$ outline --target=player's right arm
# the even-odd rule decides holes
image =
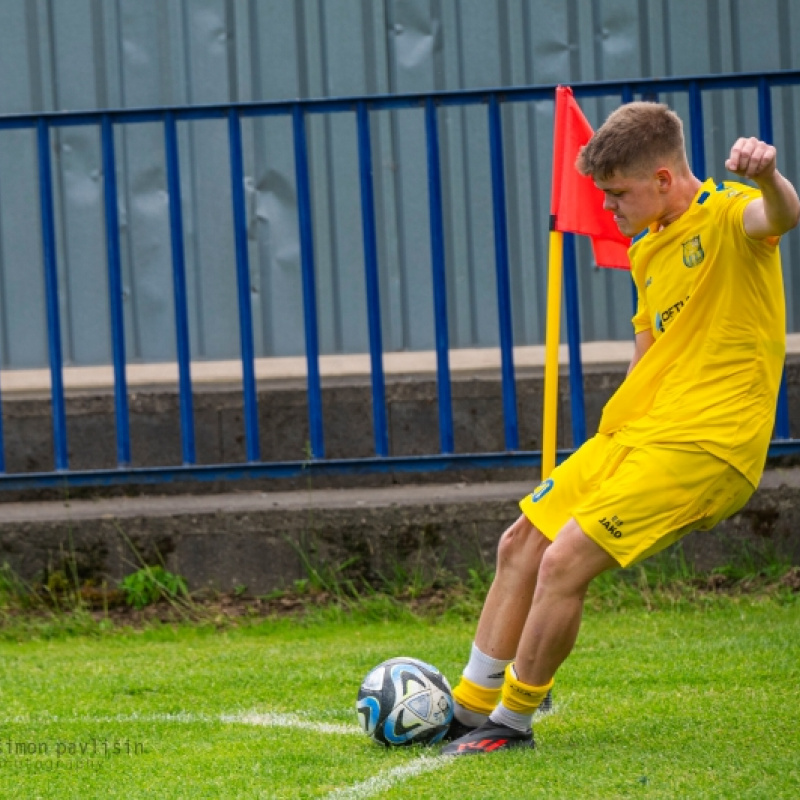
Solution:
[[[739,138],[732,148],[725,167],[739,176],[752,179],[761,191],[762,197],[750,203],[745,209],[743,220],[745,231],[749,237],[760,239],[780,236],[795,227],[800,219],[800,199],[794,186],[776,170],[776,151],[775,147],[755,138]]]
[[[636,365],[653,344],[655,340],[651,330],[648,329],[635,334],[635,346],[634,355],[628,368],[627,374],[630,374]]]

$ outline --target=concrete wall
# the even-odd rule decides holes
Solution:
[[[429,579],[443,569],[465,577],[469,569],[494,565],[496,542],[501,532],[519,515],[517,503],[538,481],[532,474],[527,481],[413,486],[340,490],[308,488],[290,493],[248,493],[159,498],[127,498],[5,505],[0,523],[0,560],[26,580],[40,580],[57,570],[80,583],[89,580],[114,586],[117,580],[147,564],[161,564],[186,578],[191,589],[213,588],[226,592],[243,585],[256,595],[291,586],[293,581],[309,577],[309,566],[336,580],[367,580],[378,586],[402,571]],[[763,485],[745,509],[710,532],[689,534],[683,545],[687,562],[702,571],[730,564],[754,569],[780,558],[800,565],[800,470],[768,472]]]
[[[419,455],[439,452],[437,393],[434,375],[389,378],[387,382],[387,411],[392,455]],[[327,379],[323,391],[326,456],[332,459],[374,456],[371,389],[368,377]],[[452,385],[454,430],[457,453],[504,451],[501,386],[496,374],[454,375]],[[261,454],[264,461],[301,460],[307,458],[308,416],[305,384],[300,381],[280,381],[260,385],[258,395]],[[152,388],[134,391],[130,396],[130,423],[134,466],[180,465],[181,461],[179,402],[175,389]],[[198,463],[209,464],[246,462],[241,391],[223,387],[206,387],[194,395],[195,423]],[[67,431],[70,469],[114,468],[116,464],[114,408],[112,392],[72,392],[67,401]],[[50,399],[34,395],[17,395],[4,398],[6,462],[8,473],[53,469]],[[518,371],[517,392],[521,450],[540,450],[543,377],[540,370]],[[585,384],[588,430],[596,427],[603,404],[624,376],[625,368],[621,366],[587,368]],[[560,439],[567,447],[571,439],[568,384],[565,371],[561,383],[559,419]]]
[[[493,563],[497,536],[518,515],[517,500],[539,482],[538,468],[415,475],[359,476],[335,479],[305,478],[289,482],[230,483],[226,485],[188,484],[168,489],[192,493],[154,497],[166,487],[151,487],[144,496],[109,496],[110,492],[37,493],[38,502],[16,503],[14,495],[0,492],[0,560],[30,581],[58,569],[85,579],[114,581],[146,564],[163,563],[188,579],[191,588],[210,586],[227,591],[241,584],[260,594],[308,576],[306,559],[317,566],[348,576],[376,580],[397,568],[431,570],[440,566],[463,575],[470,567]],[[800,565],[800,470],[772,468],[746,508],[712,532],[692,535],[684,543],[688,561],[703,569],[737,562],[751,566],[778,556]],[[458,450],[490,451],[503,449],[500,388],[497,375],[457,376],[452,386]],[[392,379],[388,391],[393,453],[431,453],[438,447],[435,385],[431,377]],[[366,456],[372,453],[370,391],[366,379],[331,379],[324,393],[330,457]],[[289,380],[260,387],[262,446],[267,458],[298,459],[305,457],[305,394],[302,387]],[[179,464],[178,411],[175,393],[153,389],[132,397],[134,452],[139,463]],[[207,463],[244,460],[240,396],[233,391],[218,389],[197,395],[199,454]],[[74,467],[113,466],[113,402],[109,395],[76,394],[68,405]],[[50,469],[49,403],[43,399],[16,397],[4,403],[10,469]],[[532,369],[518,383],[522,447],[539,448],[542,376]],[[624,365],[586,367],[587,428],[595,429],[603,404],[624,376]],[[791,360],[788,371],[792,419],[800,420],[800,361]],[[570,445],[567,380],[562,381],[561,442]]]
[[[500,379],[495,370],[453,374],[452,390],[456,453],[499,452],[505,450]],[[435,376],[423,374],[387,378],[387,412],[391,455],[436,454],[439,450],[438,415]],[[326,453],[327,458],[352,458],[374,456],[371,389],[368,377],[327,378],[322,382]],[[274,380],[260,383],[258,395],[260,440],[262,461],[300,461],[308,457],[308,417],[305,383],[300,380]],[[176,466],[181,464],[179,401],[174,388],[143,387],[130,394],[130,423],[134,466]],[[221,386],[198,387],[194,399],[197,457],[200,464],[242,463],[246,461],[241,390]],[[40,394],[18,393],[4,396],[3,410],[7,473],[53,470],[53,449],[49,399]],[[114,404],[112,391],[70,392],[67,401],[67,427],[70,469],[116,468]],[[517,402],[521,450],[541,450],[542,370],[537,368],[517,369]],[[604,404],[626,375],[624,364],[587,364],[583,366],[587,434],[596,430]],[[800,437],[800,355],[790,355],[786,364],[793,437]],[[562,367],[559,400],[559,447],[572,447],[569,387],[566,367]]]

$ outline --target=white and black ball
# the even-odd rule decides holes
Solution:
[[[400,746],[414,744],[433,744],[444,736],[453,717],[453,698],[447,679],[436,667],[414,658],[398,657],[385,661],[371,670],[364,679],[359,690],[356,706],[359,721],[365,733],[377,742],[389,746]]]

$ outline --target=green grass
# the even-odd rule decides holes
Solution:
[[[469,648],[474,623],[459,612],[422,619],[376,600],[348,613],[334,609],[319,611],[306,620],[271,620],[220,630],[211,626],[151,627],[139,632],[92,629],[92,636],[68,634],[0,643],[0,796],[27,798],[319,798],[323,797],[506,798],[795,798],[800,796],[800,607],[794,594],[717,596],[701,603],[679,602],[657,593],[643,603],[611,603],[611,582],[596,589],[574,654],[558,674],[555,713],[536,724],[537,750],[442,761],[436,749],[383,750],[357,731],[353,704],[360,680],[377,662],[394,655],[413,655],[433,662],[455,681]],[[313,728],[333,725],[333,733]],[[377,775],[378,782],[357,787]]]

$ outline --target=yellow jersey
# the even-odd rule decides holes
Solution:
[[[773,429],[777,396],[785,354],[785,307],[778,238],[759,240],[747,236],[743,224],[744,208],[761,192],[741,183],[705,181],[688,209],[680,218],[661,230],[650,228],[634,239],[629,251],[632,273],[638,291],[638,306],[632,322],[637,333],[650,329],[656,340],[605,406],[598,432],[611,435],[623,445],[635,447],[655,443],[702,448],[738,469],[755,488],[760,479]]]

